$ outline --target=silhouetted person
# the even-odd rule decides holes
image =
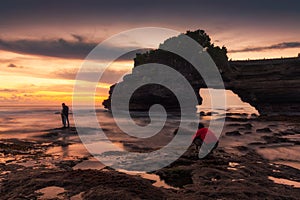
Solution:
[[[69,126],[69,120],[68,116],[69,112],[69,107],[64,104],[66,103],[62,103],[62,110],[61,115],[62,119],[63,127],[66,128],[66,123],[67,125],[68,128]]]
[[[199,123],[197,132],[195,134],[193,137],[193,144],[195,144],[197,150],[201,150],[202,151],[198,153],[204,154],[202,155],[206,156],[207,155],[215,149],[217,148],[218,144],[218,139],[212,131],[207,128],[206,129],[202,123]]]

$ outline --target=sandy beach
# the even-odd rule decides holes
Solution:
[[[279,117],[267,118],[234,113],[236,114],[227,114],[225,126],[219,141],[219,147],[209,157],[199,160],[195,151],[195,147],[191,146],[185,154],[167,167],[148,173],[116,170],[104,165],[94,158],[85,148],[81,142],[74,127],[68,129],[56,128],[37,131],[33,136],[26,138],[1,138],[0,143],[0,194],[3,199],[134,199],[297,199],[300,191],[300,158],[298,153],[300,148],[300,140],[299,117]],[[130,138],[120,138],[115,129],[107,123],[106,132],[110,139],[117,145],[129,151],[143,152],[156,150],[158,145],[150,142],[147,145],[141,141]],[[172,138],[174,129],[170,128],[163,135],[166,141]],[[203,120],[209,123],[209,116],[205,116]],[[111,155],[111,159],[116,159],[115,155]]]

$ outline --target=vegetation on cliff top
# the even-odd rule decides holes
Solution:
[[[222,66],[227,65],[228,60],[226,47],[222,47],[216,46],[211,42],[211,39],[209,35],[203,30],[197,30],[195,31],[187,31],[185,34],[193,39],[203,47],[210,55],[218,67]],[[176,59],[177,56],[169,52],[167,52],[161,49],[155,49],[157,50],[152,50],[145,52],[147,53],[140,54],[136,54],[136,58],[134,59],[135,63],[135,66],[137,66],[154,61],[156,61],[160,58],[171,58]],[[180,40],[176,40],[181,36],[179,35],[168,39],[163,42],[165,43],[160,44],[160,48],[161,47],[170,43],[174,44],[176,42],[179,49],[180,45]]]

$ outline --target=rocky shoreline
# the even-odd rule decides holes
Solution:
[[[1,158],[0,171],[0,194],[3,199],[118,199],[230,199],[234,197],[241,199],[297,199],[300,191],[300,170],[285,163],[287,158],[266,158],[269,154],[262,151],[274,151],[280,148],[299,148],[299,121],[292,122],[286,121],[267,121],[263,119],[250,119],[242,121],[236,118],[227,117],[224,133],[220,139],[220,146],[212,155],[205,159],[199,160],[193,146],[179,159],[165,168],[152,172],[160,177],[170,188],[153,186],[155,181],[144,178],[138,175],[131,175],[104,166],[98,169],[76,169],[75,166],[91,158],[90,154],[75,155],[62,159],[49,152],[49,149],[57,147],[61,148],[73,145],[74,140],[65,141],[61,139],[67,135],[76,137],[76,131],[73,127],[69,130],[62,129],[55,129],[46,131],[35,141],[12,139],[1,139],[0,144],[0,154]],[[290,154],[289,161],[298,159],[296,154]],[[224,134],[236,130],[240,135]],[[55,197],[46,197],[49,192]],[[132,145],[127,147],[136,148]],[[128,141],[130,145],[133,141]]]
[[[248,151],[244,156],[238,156],[226,153],[220,148],[214,155],[204,160],[198,160],[184,156],[170,166],[162,169],[155,172],[167,183],[181,189],[171,189],[159,188],[152,185],[153,181],[115,171],[108,168],[101,170],[81,170],[51,169],[15,168],[10,165],[6,166],[0,165],[1,169],[6,171],[12,170],[1,183],[1,196],[5,199],[35,199],[42,195],[38,191],[44,188],[53,187],[63,188],[64,192],[53,199],[75,199],[75,196],[80,194],[80,198],[85,199],[232,199],[233,194],[235,198],[250,199],[296,199],[300,191],[300,188],[274,183],[269,177],[273,177],[278,179],[287,178],[296,182],[300,181],[299,174],[299,170],[283,165],[270,163],[253,151]]]

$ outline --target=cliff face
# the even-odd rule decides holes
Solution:
[[[133,80],[152,79],[151,75],[146,75],[139,72],[138,66],[145,64],[152,63],[156,63],[161,64],[172,67],[174,69],[184,76],[186,80],[190,83],[196,95],[199,105],[203,104],[202,103],[202,99],[199,93],[200,88],[205,88],[206,85],[200,74],[197,71],[191,64],[182,58],[172,53],[161,50],[155,50],[145,54],[139,54],[134,60],[134,67],[131,74],[124,76],[122,82],[118,83],[118,87],[121,87],[121,94],[118,95],[117,98],[122,98],[122,96],[125,96],[124,93],[128,92],[129,84],[133,82]],[[180,109],[178,100],[172,91],[161,85],[155,84],[150,84],[141,87],[136,90],[133,94],[130,100],[130,110],[147,110],[154,104],[159,104],[163,105],[166,110],[171,111],[177,111]],[[111,95],[116,85],[112,85],[110,89],[109,94],[110,94],[109,98],[103,102],[104,107],[110,109],[111,107]],[[181,93],[184,97],[185,90],[182,87]],[[165,77],[165,81],[170,81],[171,77]],[[225,65],[228,65],[227,58],[226,59]],[[123,102],[122,100],[118,102]],[[121,107],[121,105],[116,105]]]
[[[287,58],[285,59],[255,60],[256,61],[233,61],[219,67],[224,80],[225,88],[231,90],[235,93],[245,102],[247,102],[256,108],[261,115],[282,114],[300,114],[300,58]],[[130,101],[130,110],[148,110],[151,105],[158,103],[163,105],[168,110],[175,110],[179,108],[177,98],[167,89],[158,85],[147,85],[140,88],[135,92]],[[135,60],[135,66],[149,62],[154,62],[168,65],[173,67],[184,75],[194,88],[195,92],[198,96],[198,101],[199,105],[203,102],[199,94],[200,88],[207,88],[200,75],[194,72],[191,65],[182,60],[169,58],[163,55],[160,57],[155,55],[150,57],[146,61],[142,62]],[[138,76],[134,67],[132,74],[125,76],[124,81],[120,83],[124,88],[124,92],[126,92],[126,80],[134,78],[144,78]],[[106,108],[110,109],[110,97],[102,103]],[[110,94],[113,92],[114,84],[110,90]]]
[[[265,115],[274,114],[300,114],[300,57],[296,58],[276,59],[249,61],[235,61],[230,63],[231,73],[226,74],[226,78],[231,81],[226,82],[226,88],[231,90],[235,93],[238,94],[242,101],[247,102],[256,108],[260,114],[267,114]]]

